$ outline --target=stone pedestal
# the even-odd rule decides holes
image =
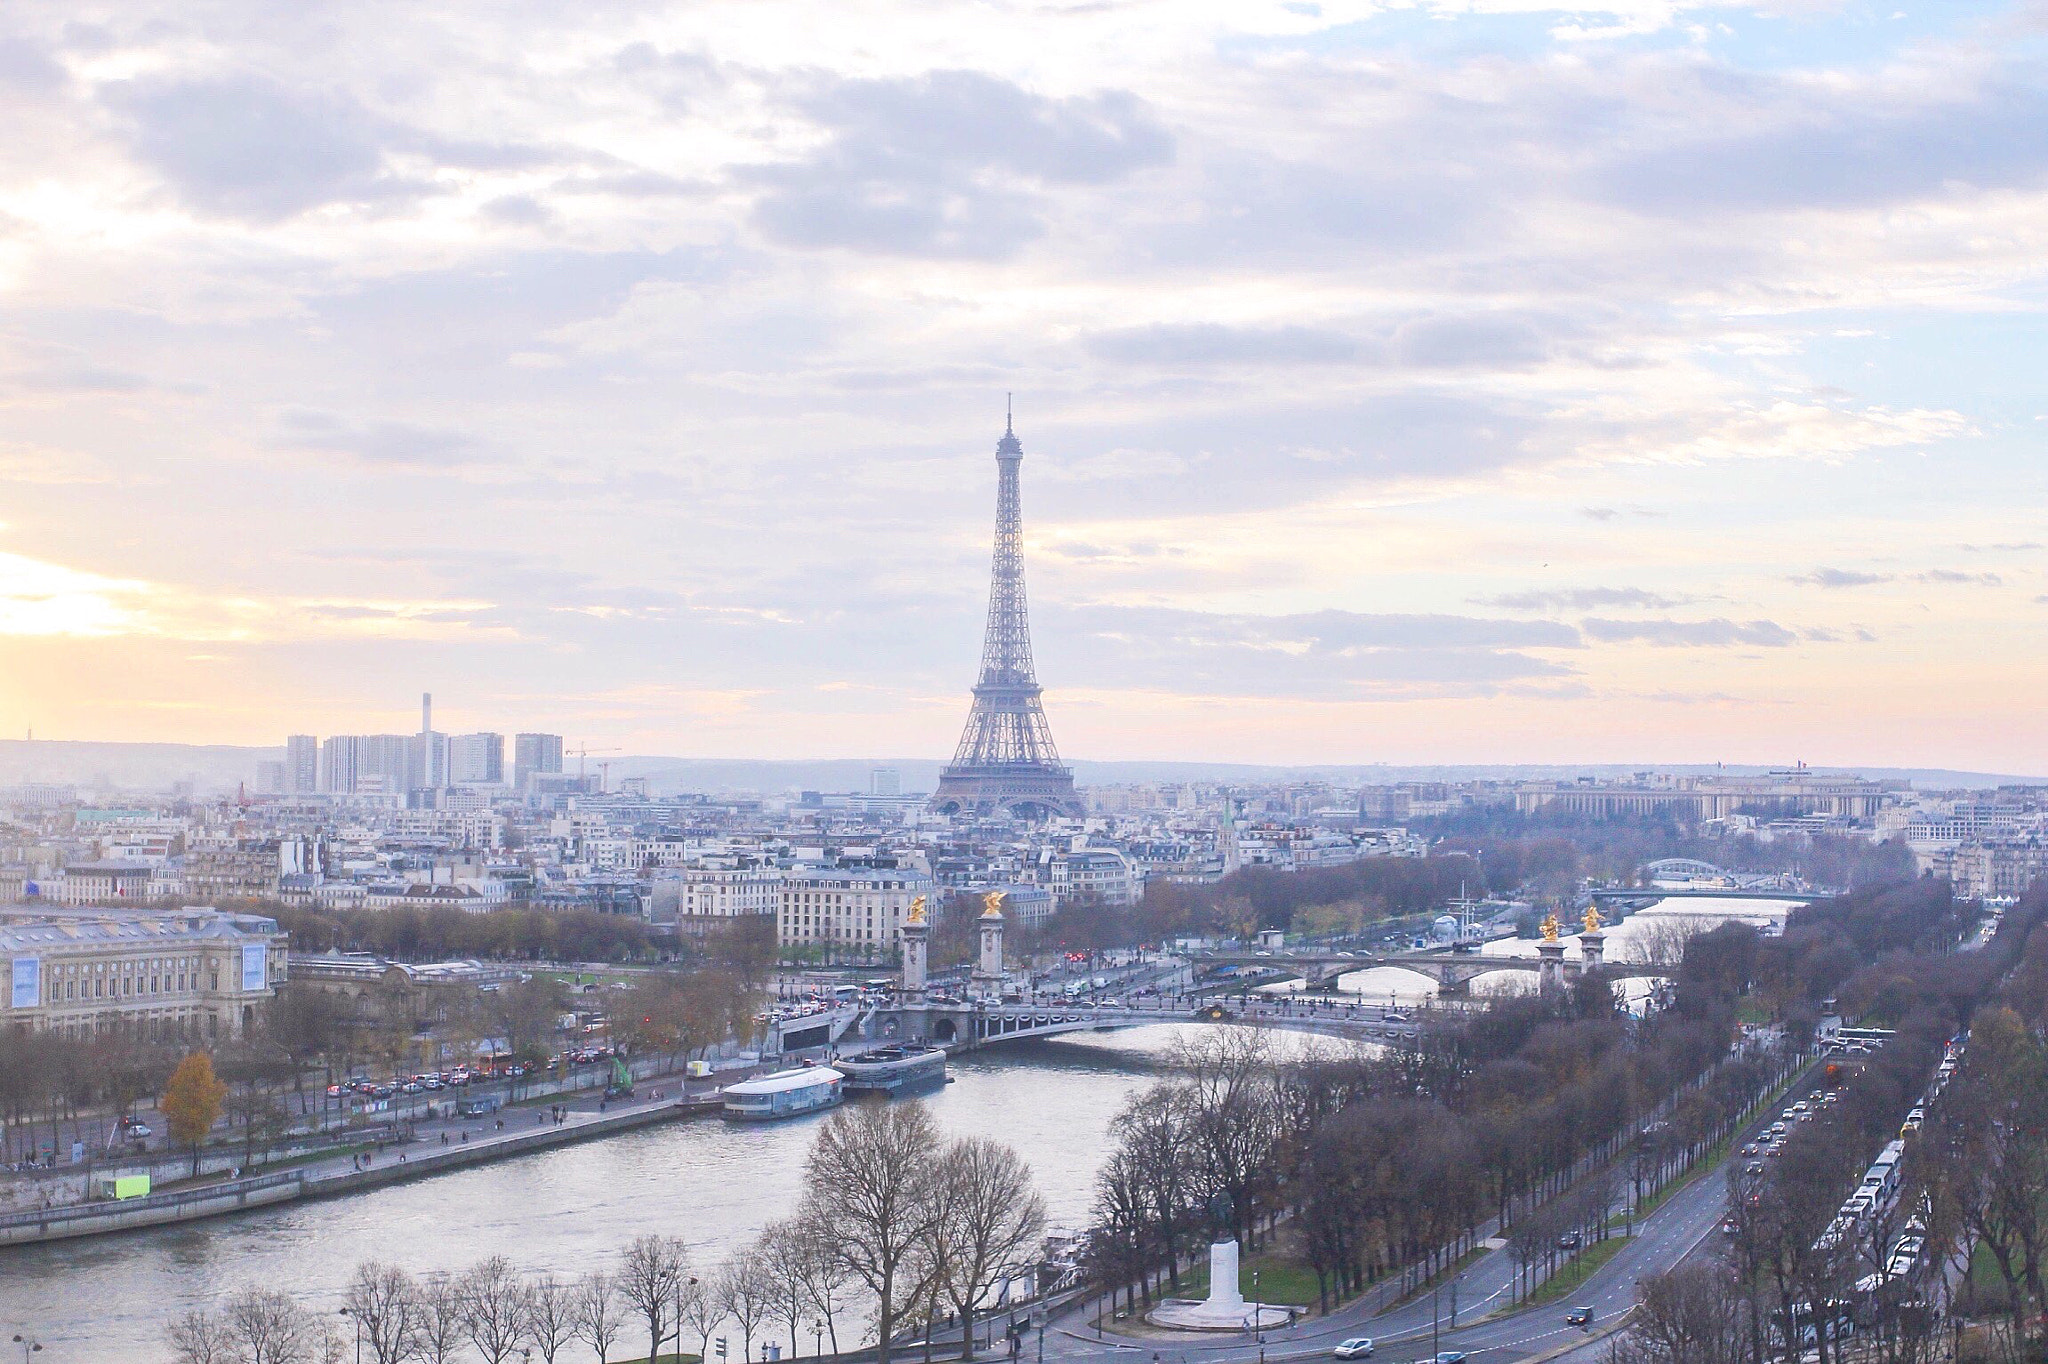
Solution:
[[[902,989],[907,1000],[920,1000],[927,989],[927,964],[929,925],[920,917],[907,922],[901,927],[902,975]]]
[[[1584,933],[1579,938],[1581,953],[1585,967],[1591,968],[1600,966],[1604,959],[1604,934],[1596,930]]]
[[[1147,1319],[1157,1326],[1196,1331],[1249,1331],[1286,1325],[1292,1318],[1292,1308],[1246,1302],[1240,1286],[1240,1254],[1237,1240],[1212,1243],[1210,1254],[1210,1295],[1205,1301],[1171,1300],[1150,1311]]]
[[[1542,992],[1549,993],[1561,990],[1564,985],[1564,973],[1563,969],[1565,946],[1562,941],[1542,941],[1537,944],[1539,964],[1539,985]]]

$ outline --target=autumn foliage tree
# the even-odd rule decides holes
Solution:
[[[210,1057],[201,1051],[187,1056],[174,1071],[160,1100],[159,1107],[165,1118],[171,1139],[192,1147],[193,1175],[198,1175],[199,1147],[220,1116],[228,1093],[228,1087],[217,1077]]]

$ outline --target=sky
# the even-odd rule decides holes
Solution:
[[[0,9],[0,721],[7,736],[277,744],[287,732],[407,732],[431,689],[440,729],[553,730],[594,748],[713,757],[943,756],[957,740],[979,654],[1003,404],[1015,394],[1035,649],[1054,735],[1070,758],[1277,762],[1799,762],[2048,770],[2048,391],[2048,3],[1627,0],[1049,0],[475,3],[15,0]]]

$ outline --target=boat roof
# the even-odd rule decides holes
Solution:
[[[723,1093],[730,1095],[752,1095],[769,1094],[809,1088],[842,1080],[844,1075],[830,1067],[807,1067],[782,1071],[724,1087]]]

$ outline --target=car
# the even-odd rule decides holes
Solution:
[[[1466,1364],[1467,1356],[1465,1352],[1459,1351],[1440,1351],[1434,1357],[1434,1364]]]
[[[1746,1157],[1752,1157],[1758,1154],[1760,1148],[1756,1143],[1752,1142],[1744,1145],[1741,1149],[1741,1154]]]
[[[1340,1342],[1332,1351],[1334,1357],[1342,1359],[1370,1358],[1374,1351],[1374,1340],[1369,1337],[1353,1337]]]
[[[1566,1250],[1576,1250],[1580,1244],[1580,1238],[1577,1232],[1566,1232],[1558,1237],[1556,1243],[1558,1248]]]
[[[152,1135],[152,1130],[147,1124],[132,1118],[122,1121],[121,1130],[123,1136],[129,1139],[138,1140],[145,1139]]]
[[[1765,1167],[1761,1161],[1751,1161],[1745,1168],[1745,1173],[1751,1176],[1759,1176],[1764,1173]]]
[[[1720,1229],[1723,1235],[1734,1236],[1738,1230],[1738,1226],[1734,1217],[1725,1217],[1720,1224]]]
[[[1566,1315],[1565,1320],[1567,1325],[1576,1326],[1587,1326],[1594,1320],[1594,1310],[1590,1307],[1581,1306],[1570,1310]]]

